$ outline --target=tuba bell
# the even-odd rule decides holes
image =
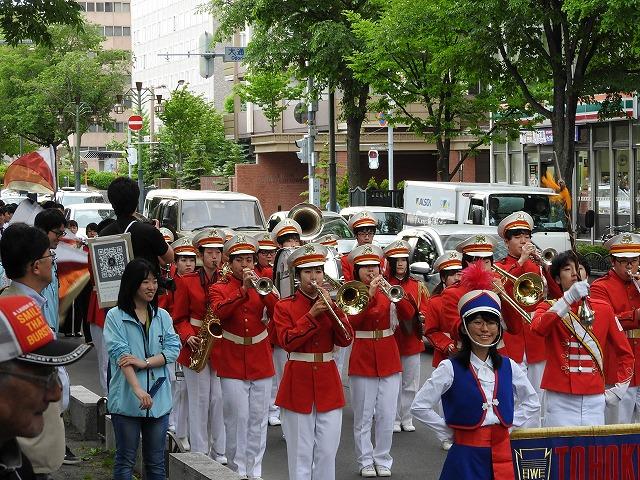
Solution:
[[[322,229],[323,223],[322,211],[315,205],[307,203],[299,203],[290,209],[287,217],[293,219],[300,225],[302,232],[300,237],[302,242],[306,242],[311,240],[319,234]]]

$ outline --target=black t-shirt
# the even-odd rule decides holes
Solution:
[[[159,269],[158,257],[163,255],[168,251],[168,246],[161,232],[152,225],[138,221],[136,221],[129,227],[128,231],[131,235],[133,251],[134,257],[146,259]],[[124,233],[127,226],[136,219],[132,217],[119,218],[113,223],[101,230],[99,237]]]

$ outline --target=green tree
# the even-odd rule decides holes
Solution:
[[[276,123],[281,119],[282,112],[286,110],[290,100],[299,98],[303,94],[304,85],[299,83],[292,86],[292,76],[288,71],[282,72],[263,70],[252,71],[245,75],[245,82],[236,84],[233,91],[245,102],[251,102],[259,106],[270,124],[273,133],[274,132]]]
[[[206,162],[202,161],[206,158],[206,149],[204,143],[197,136],[192,145],[190,154],[184,165],[184,169],[182,177],[182,187],[190,189],[198,189],[200,186],[200,177],[204,175],[208,171]]]
[[[610,95],[603,113],[615,115],[619,110],[619,92],[636,91],[638,83],[640,56],[637,25],[640,19],[640,0],[564,0],[548,1],[526,0],[456,0],[450,12],[454,25],[463,18],[470,29],[468,33],[483,54],[473,58],[478,69],[483,69],[491,75],[493,85],[505,93],[505,101],[512,104],[526,104],[536,115],[550,120],[553,132],[553,145],[561,175],[570,189],[573,175],[575,147],[575,115],[579,100],[593,101],[593,95],[601,93]]]
[[[362,43],[353,33],[345,13],[351,11],[361,14],[363,18],[368,18],[375,14],[376,8],[369,0],[326,0],[321,2],[304,0],[248,0],[232,2],[225,0],[210,0],[211,11],[220,22],[216,40],[222,40],[247,26],[252,25],[252,38],[247,50],[246,62],[250,68],[268,65],[271,71],[289,71],[297,80],[304,81],[309,77],[314,80],[315,96],[326,89],[341,91],[342,119],[347,123],[347,163],[350,185],[354,187],[360,184],[360,131],[367,112],[367,102],[369,94],[369,85],[355,77],[352,70],[348,68],[348,60],[354,51],[361,49]]]
[[[80,111],[80,132],[84,133],[95,120],[107,128],[114,122],[109,116],[117,93],[122,91],[127,77],[130,53],[118,50],[104,51],[100,44],[105,39],[92,28],[77,31],[69,27],[51,27],[52,45],[0,47],[0,104],[0,129],[14,136],[21,136],[36,145],[52,145],[56,147],[67,140],[68,136],[75,131],[75,101],[85,104],[87,108]],[[64,123],[58,122],[60,113]]]
[[[516,130],[519,125],[514,119],[513,111],[505,112],[488,132],[488,112],[497,111],[500,104],[500,97],[495,90],[487,89],[471,94],[486,77],[466,58],[473,58],[474,43],[467,32],[469,28],[460,18],[455,26],[450,19],[452,0],[394,0],[380,2],[381,14],[376,18],[364,18],[359,14],[349,14],[355,34],[361,41],[362,49],[355,52],[350,65],[358,79],[371,85],[372,90],[381,97],[372,105],[373,109],[386,112],[392,124],[404,124],[431,143],[435,143],[438,152],[437,173],[438,180],[449,181],[460,164],[450,173],[449,164],[452,140],[462,135],[474,135],[477,139],[470,144],[470,151],[489,141],[492,133]],[[426,112],[415,110],[415,104],[424,105]]]
[[[32,0],[28,1],[0,0],[0,35],[11,45],[15,45],[24,40],[31,40],[36,43],[52,44],[52,35],[48,26],[54,24],[64,24],[73,26],[77,29],[81,29],[84,23],[80,6],[76,1],[68,0]]]

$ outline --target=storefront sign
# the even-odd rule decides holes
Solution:
[[[553,133],[552,129],[548,128],[547,129],[543,129],[523,131],[520,132],[520,144],[549,144],[553,143]]]
[[[513,432],[511,442],[516,480],[540,479],[549,480],[625,479],[640,479],[640,425],[623,424],[589,427],[567,427],[527,429]]]

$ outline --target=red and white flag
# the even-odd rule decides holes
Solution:
[[[51,146],[42,148],[37,151],[26,154],[13,161],[8,168],[5,174],[4,183],[6,189],[19,190],[25,190],[32,193],[55,193],[57,189],[57,184],[55,176],[55,149]]]

